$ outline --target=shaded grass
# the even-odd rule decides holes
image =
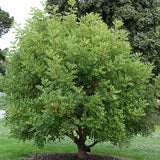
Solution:
[[[4,124],[3,120],[0,120],[0,133],[1,131],[0,138],[0,160],[20,160],[21,157],[25,157],[30,155],[34,153],[47,152],[77,152],[77,148],[76,146],[70,139],[66,138],[61,142],[55,141],[57,142],[51,143],[47,143],[44,148],[40,149],[35,146],[33,141],[27,141],[24,143],[9,137],[9,135],[8,128],[2,126]],[[117,156],[126,157],[131,158],[137,160],[160,160],[160,126],[157,126],[157,129],[153,136],[145,137],[141,137],[141,136],[133,138],[130,145],[126,147],[121,147],[115,146],[109,143],[102,143],[98,144],[94,147],[91,149],[93,153],[99,153]]]

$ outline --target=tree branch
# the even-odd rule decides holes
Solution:
[[[93,144],[92,144],[86,147],[90,148],[97,144],[99,141],[94,140]]]

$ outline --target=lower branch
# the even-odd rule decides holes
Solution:
[[[99,141],[94,140],[93,144],[92,144],[86,147],[90,148],[97,144]]]

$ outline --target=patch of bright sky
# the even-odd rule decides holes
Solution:
[[[18,24],[22,24],[22,26],[23,26],[26,20],[26,19],[30,18],[30,11],[31,7],[36,7],[42,9],[43,9],[43,5],[40,3],[44,3],[46,1],[44,0],[0,0],[0,6],[2,10],[6,11],[11,15],[9,16],[13,16],[16,23],[17,22]],[[9,32],[4,35],[0,38],[0,49],[2,49],[10,47],[10,42],[14,40],[14,30],[12,27]]]

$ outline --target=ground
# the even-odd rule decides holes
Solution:
[[[78,160],[78,154],[76,153],[46,153],[42,154],[38,154],[31,156],[33,157],[27,158],[23,158],[20,160]],[[124,158],[111,156],[107,155],[99,154],[90,154],[92,153],[88,154],[89,156],[88,160],[132,160],[130,159]]]

